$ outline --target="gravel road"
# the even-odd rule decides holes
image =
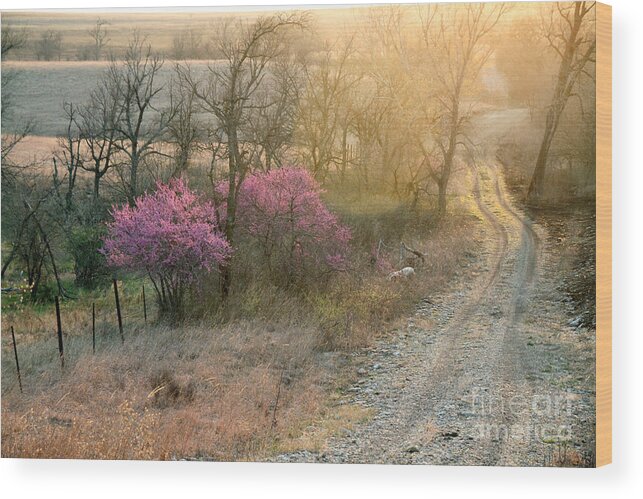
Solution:
[[[452,285],[451,290],[421,302],[405,327],[393,332],[357,358],[359,379],[339,403],[370,407],[374,417],[330,439],[322,453],[302,451],[277,456],[276,462],[292,462],[538,466],[548,465],[593,466],[594,422],[593,331],[570,326],[570,307],[560,289],[560,271],[555,252],[547,245],[547,234],[512,203],[497,167],[472,168],[473,193],[481,218],[478,255]]]

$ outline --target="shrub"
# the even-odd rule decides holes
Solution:
[[[347,258],[351,233],[325,205],[321,197],[322,189],[305,169],[289,167],[251,175],[243,182],[238,196],[237,215],[237,226],[258,251],[261,260],[271,273],[283,277],[287,284],[291,284],[296,278],[347,269]],[[227,183],[221,183],[218,190],[223,200],[227,191]],[[226,209],[222,204],[221,211]]]
[[[71,231],[68,242],[70,252],[74,261],[74,271],[77,286],[92,288],[99,284],[108,275],[105,256],[100,250],[105,233],[105,227],[101,225],[90,226],[84,225],[85,226],[74,227]]]
[[[153,374],[150,379],[150,387],[152,390],[148,396],[153,398],[155,404],[159,407],[187,404],[193,401],[195,397],[196,386],[193,380],[182,382],[176,379],[174,375],[168,369],[164,369]]]
[[[143,195],[136,199],[135,206],[113,207],[113,222],[108,224],[108,235],[105,239],[103,251],[109,264],[116,268],[133,272],[146,272],[155,288],[161,314],[175,320],[183,317],[186,288],[202,273],[211,271],[223,263],[231,254],[231,248],[217,227],[214,210],[210,203],[202,201],[187,185],[182,179],[173,179],[167,186],[158,182],[156,192]]]

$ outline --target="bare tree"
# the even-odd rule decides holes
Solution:
[[[152,154],[160,154],[156,147],[163,137],[173,117],[174,110],[159,108],[160,94],[165,86],[158,82],[158,76],[164,62],[161,57],[152,53],[151,47],[143,37],[135,33],[127,48],[123,62],[112,60],[106,76],[120,108],[118,112],[118,119],[114,126],[119,140],[114,143],[115,147],[127,157],[129,168],[129,177],[126,181],[126,193],[131,204],[139,193],[139,167],[146,157]]]
[[[48,192],[41,193],[39,198],[33,204],[33,208],[25,211],[24,203],[22,203],[20,198],[27,192],[33,193],[37,190],[37,186],[32,183],[23,182],[20,186],[13,186],[16,190],[12,196],[3,196],[3,212],[10,210],[12,214],[10,222],[3,222],[3,232],[11,247],[6,258],[2,264],[1,276],[3,279],[7,270],[16,257],[22,257],[21,252],[24,252],[23,244],[25,244],[25,238],[29,232],[30,224],[32,218],[51,194],[51,188]],[[39,248],[34,249],[39,252]],[[28,257],[29,261],[33,257]],[[29,237],[33,237],[32,233]]]
[[[367,88],[361,87],[351,102],[351,128],[358,142],[356,150],[356,158],[354,162],[358,169],[358,184],[360,189],[370,190],[371,172],[372,166],[378,153],[380,131],[389,113],[389,101],[379,97],[376,89],[371,91]]]
[[[21,264],[21,272],[26,272],[26,279],[32,300],[38,299],[42,284],[49,274],[55,278],[59,295],[68,296],[62,282],[54,251],[54,242],[57,232],[50,215],[56,210],[49,202],[54,191],[50,184],[43,182],[43,178],[38,175],[22,175],[19,180],[19,184],[13,186],[13,196],[2,196],[3,212],[9,207],[12,216],[3,220],[2,230],[11,246],[9,253],[2,266],[2,279],[12,262],[17,261]]]
[[[122,110],[119,105],[118,96],[114,94],[114,90],[107,81],[103,81],[91,92],[89,102],[78,110],[79,117],[77,122],[80,132],[80,137],[83,144],[83,152],[87,159],[78,166],[93,175],[93,196],[96,201],[100,196],[100,184],[103,177],[116,165],[115,158],[118,139],[116,125],[120,120],[120,114]]]
[[[169,88],[170,104],[172,111],[172,118],[168,123],[167,133],[169,142],[173,144],[175,149],[174,157],[175,167],[172,175],[178,176],[187,171],[192,153],[196,150],[201,138],[203,125],[197,117],[197,104],[195,94],[182,78],[180,70],[177,66],[177,78],[172,81]]]
[[[40,38],[35,43],[35,52],[38,60],[50,61],[56,59],[60,60],[62,53],[62,34],[60,31],[52,30],[47,30],[42,33]]]
[[[73,211],[73,197],[78,171],[83,162],[83,158],[81,154],[81,146],[82,140],[80,135],[79,116],[78,108],[72,103],[64,103],[63,107],[67,118],[67,126],[65,135],[58,138],[58,149],[53,158],[53,178],[55,190],[60,199],[64,199],[63,205],[65,216],[69,217]],[[61,179],[59,168],[59,162],[64,169],[64,175]],[[66,188],[64,194],[61,192],[60,188],[66,181]]]
[[[99,17],[96,21],[95,25],[87,32],[92,39],[93,43],[92,50],[93,48],[93,58],[99,61],[102,57],[103,51],[109,42],[106,26],[110,24]]]
[[[3,189],[7,188],[16,183],[17,178],[21,172],[32,166],[31,162],[24,163],[16,160],[13,154],[17,147],[31,132],[33,128],[33,124],[30,120],[22,125],[18,131],[2,133],[1,142],[0,162],[2,166],[0,169],[0,173],[2,180],[1,184]],[[3,121],[10,106],[5,106],[5,89],[3,84],[2,105],[2,119]]]
[[[212,137],[226,145],[228,191],[226,201],[226,219],[223,227],[226,238],[230,244],[234,245],[235,236],[237,197],[250,166],[248,155],[243,148],[243,129],[252,111],[257,106],[255,98],[269,71],[269,64],[288,48],[283,35],[288,28],[297,27],[302,28],[307,25],[307,16],[297,13],[290,13],[261,17],[252,22],[237,20],[227,20],[219,28],[213,42],[223,61],[210,64],[204,81],[199,81],[186,66],[182,71],[184,80],[197,98],[201,109],[214,119]],[[230,264],[226,264],[220,269],[223,298],[228,296],[232,280]]]
[[[15,182],[19,172],[28,166],[14,162],[11,154],[19,143],[32,132],[33,124],[28,120],[16,129],[10,131],[3,126],[0,151],[1,173],[3,190]],[[0,109],[0,116],[2,123],[8,123],[16,110],[12,96],[16,73],[15,71],[2,70],[1,75],[1,83],[2,91],[0,95],[1,102]],[[27,43],[27,37],[25,32],[3,24],[1,32],[1,55],[3,60],[13,51],[25,47]]]
[[[370,145],[371,174],[382,185],[391,188],[399,200],[411,194],[413,205],[417,205],[419,191],[417,187],[419,174],[417,157],[418,153],[413,132],[419,102],[417,88],[424,86],[425,81],[415,77],[415,72],[412,68],[423,67],[423,61],[418,58],[417,42],[418,32],[407,20],[405,13],[409,10],[399,6],[390,6],[370,11],[364,37],[367,42],[365,49],[365,57],[369,62],[368,77],[371,89],[368,105],[371,109],[362,110],[371,121],[374,143]],[[363,119],[357,118],[363,123]]]
[[[23,48],[27,42],[26,32],[23,30],[18,30],[11,26],[8,26],[3,22],[1,33],[1,55],[3,59],[12,51]]]
[[[202,33],[193,28],[186,28],[174,36],[172,42],[172,56],[175,60],[192,59],[197,59],[203,56],[205,52]]]
[[[344,156],[338,149],[340,142],[347,146],[346,142],[341,142],[341,124],[347,120],[343,119],[350,108],[348,99],[351,89],[360,81],[360,74],[351,71],[351,59],[356,52],[351,39],[346,43],[337,47],[327,47],[322,51],[318,59],[306,65],[304,69],[305,86],[301,94],[298,121],[298,133],[299,141],[304,149],[304,162],[309,166],[316,178],[322,180],[328,175],[330,167],[341,163]]]
[[[275,166],[281,166],[285,156],[293,142],[293,136],[295,131],[301,85],[301,72],[299,66],[287,55],[280,58],[272,64],[263,89],[258,92],[254,112],[250,113],[247,129],[247,134],[252,148],[250,161],[253,169],[266,171]]]
[[[580,77],[586,70],[587,63],[595,62],[595,52],[596,44],[595,33],[592,28],[594,21],[593,15],[595,2],[575,2],[573,3],[558,3],[550,10],[548,19],[544,24],[545,35],[551,47],[560,59],[560,65],[555,89],[547,114],[544,133],[527,195],[529,201],[537,201],[544,194],[544,182],[548,156],[553,139],[559,125],[562,114],[569,99],[574,94],[574,90]]]
[[[507,9],[504,4],[471,3],[460,6],[451,6],[427,7],[421,13],[423,41],[431,70],[431,82],[434,86],[431,102],[432,107],[427,116],[431,139],[423,144],[425,151],[430,151],[425,156],[425,163],[430,175],[438,186],[438,217],[442,217],[446,213],[448,184],[454,167],[454,159],[458,148],[465,145],[464,127],[472,111],[472,107],[463,104],[463,98],[466,94],[468,86],[473,85],[483,66],[491,54],[491,48],[482,43],[484,39],[496,25]]]

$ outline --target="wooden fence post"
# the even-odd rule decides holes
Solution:
[[[17,348],[13,326],[11,326],[11,333],[12,339],[15,358],[17,373],[19,385],[20,392],[22,395],[23,391],[19,362],[18,357]]]
[[[95,338],[95,303],[92,303],[92,353],[95,354],[95,343],[96,345]]]
[[[57,327],[58,347],[61,363],[61,367],[64,369],[65,364],[64,359],[64,352],[62,331],[61,318],[60,312],[59,297],[56,295],[55,300],[56,317]]]
[[[142,290],[143,307],[144,315],[144,320],[146,326],[147,324],[147,317],[146,302],[145,287],[143,283]]]
[[[113,284],[114,290],[115,300],[117,315],[119,331],[122,343],[124,343],[124,336],[123,331],[122,318],[120,304],[118,291],[117,280],[113,278]]]

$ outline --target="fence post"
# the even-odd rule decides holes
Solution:
[[[144,320],[146,326],[147,324],[147,317],[146,302],[145,287],[143,283],[142,288],[142,296],[143,302]]]
[[[20,392],[22,395],[23,391],[19,362],[18,357],[17,348],[13,326],[11,326],[11,333],[12,339],[15,358],[17,373],[19,385]]]
[[[92,353],[95,354],[95,303],[92,303]]]
[[[113,279],[113,284],[114,290],[115,300],[117,315],[119,331],[122,343],[124,343],[124,338],[122,320],[118,290],[117,281],[116,279]]]
[[[60,312],[59,297],[56,295],[55,300],[56,317],[57,327],[58,347],[61,363],[61,367],[64,369],[65,364],[64,359],[64,352],[62,331],[61,318]]]

